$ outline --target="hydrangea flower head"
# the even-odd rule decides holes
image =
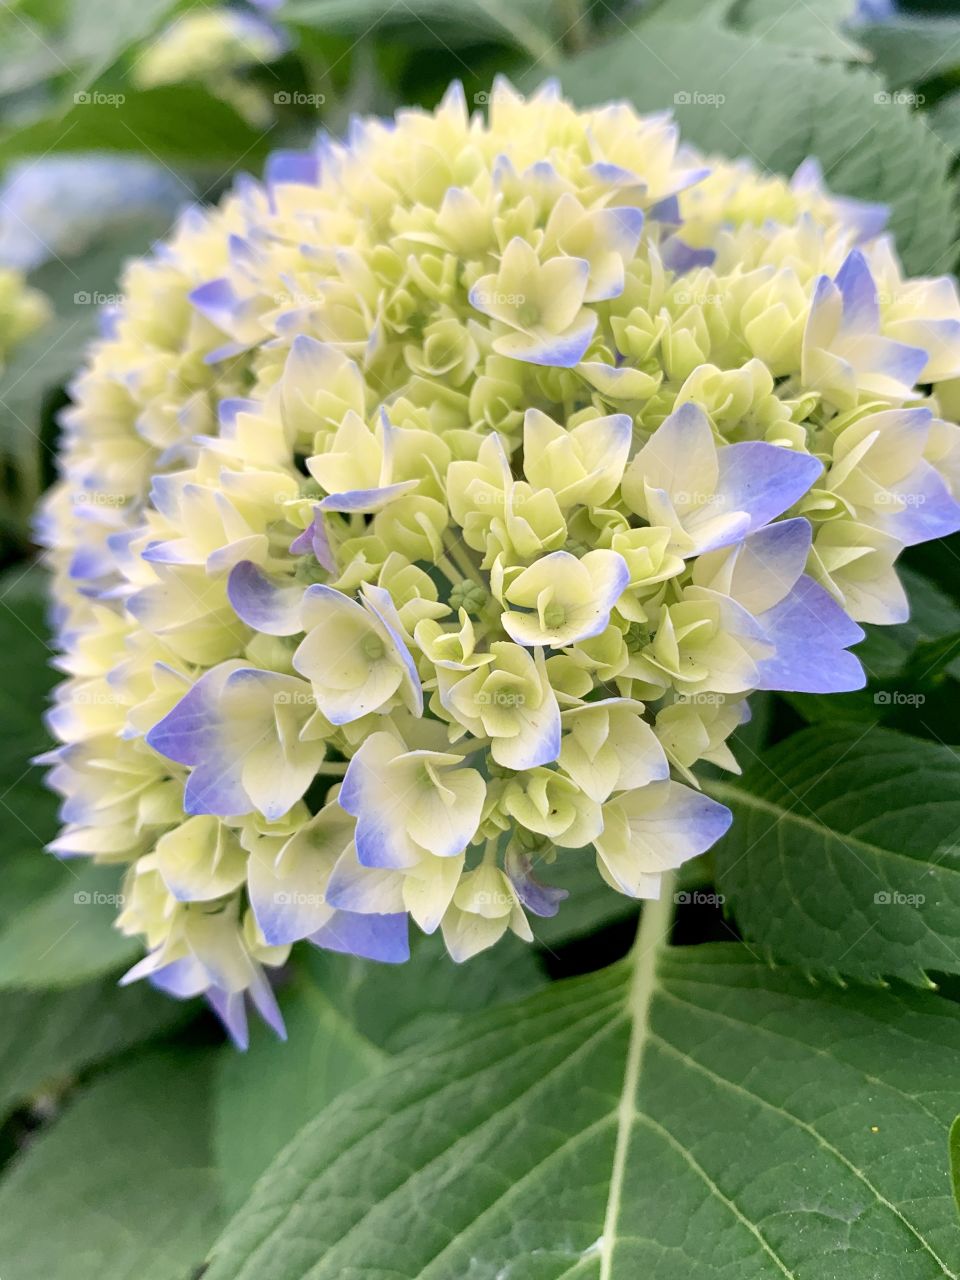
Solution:
[[[187,212],[166,244],[127,271],[122,305],[71,388],[60,480],[40,521],[53,561],[64,680],[51,713],[53,784],[64,796],[60,856],[89,856],[127,868],[121,929],[144,937],[147,954],[132,972],[181,997],[204,993],[242,1044],[247,999],[280,1027],[266,972],[300,941],[393,963],[407,957],[410,930],[439,931],[456,962],[512,933],[534,939],[537,919],[565,909],[551,865],[586,861],[617,893],[657,897],[664,873],[706,850],[729,828],[731,813],[699,789],[698,761],[737,770],[728,742],[755,688],[825,692],[861,687],[858,621],[896,621],[905,610],[894,562],[902,546],[960,528],[958,428],[940,414],[939,386],[960,377],[960,304],[950,282],[904,280],[876,208],[830,195],[814,162],[788,182],[693,154],[666,115],[641,117],[624,104],[577,112],[549,86],[527,102],[500,82],[485,120],[454,85],[437,110],[356,123],[343,143],[323,136],[309,152],[274,155],[263,184],[246,180],[216,209]]]
[[[158,231],[169,226],[192,194],[186,184],[164,167],[138,156],[111,155],[103,153],[62,154],[22,160],[8,166],[0,192],[0,264],[29,272],[52,258],[76,256],[96,242],[147,220],[156,223]]]
[[[182,14],[157,36],[141,55],[135,70],[137,82],[145,87],[174,83],[234,71],[256,63],[268,62],[280,56],[286,46],[281,31],[258,16],[241,10],[224,7],[205,7],[203,11]]]

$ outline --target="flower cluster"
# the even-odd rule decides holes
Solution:
[[[0,372],[2,372],[7,355],[12,348],[42,327],[51,318],[52,310],[46,296],[38,290],[28,286],[21,272],[0,265]]]
[[[205,6],[179,13],[175,18],[140,55],[132,70],[133,83],[145,88],[195,81],[203,84],[212,95],[228,103],[251,124],[265,128],[273,116],[265,93],[245,77],[245,73],[279,59],[289,48],[287,37],[281,29],[258,14],[237,7]]]
[[[814,161],[787,182],[682,149],[668,116],[640,117],[625,104],[578,112],[548,87],[527,102],[499,82],[484,121],[453,87],[437,110],[354,124],[347,140],[272,157],[263,185],[246,179],[217,209],[189,212],[153,258],[130,265],[121,306],[75,382],[64,422],[62,476],[40,520],[52,561],[65,673],[49,722],[62,745],[49,754],[66,824],[53,849],[127,867],[120,929],[145,937],[148,955],[131,972],[180,997],[203,992],[242,1043],[246,996],[280,1028],[268,977],[298,940],[391,962],[407,957],[409,923],[441,934],[458,962],[563,907],[549,871],[554,860],[590,861],[617,892],[657,897],[663,873],[709,848],[729,826],[730,813],[698,789],[697,762],[737,769],[727,742],[755,689],[837,692],[862,686],[857,621],[899,622],[908,608],[893,565],[901,547],[960,528],[960,429],[940,416],[940,397],[960,375],[960,304],[949,280],[904,279],[878,207],[831,196]]]
[[[54,154],[17,162],[6,168],[0,191],[0,265],[30,272],[51,259],[71,257],[132,227],[155,224],[158,232],[166,229],[192,194],[190,188],[167,168],[136,155],[125,156],[91,152]]]
[[[203,11],[188,12],[177,17],[142,53],[133,71],[137,85],[149,87],[217,76],[276,59],[286,48],[282,32],[256,15],[237,9],[222,7],[205,7]]]

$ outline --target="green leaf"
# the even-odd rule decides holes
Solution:
[[[927,112],[925,117],[929,125],[945,143],[955,156],[960,153],[960,92],[954,92],[942,98]]]
[[[141,952],[139,940],[121,935],[113,926],[119,908],[121,868],[81,862],[76,865],[66,861],[59,865],[57,886],[25,905],[0,930],[0,989],[32,990],[69,987],[112,972],[133,962]],[[38,849],[33,856],[39,859],[44,856]]]
[[[951,1176],[951,1181],[955,1202],[960,1212],[960,1116],[957,1116],[950,1128],[949,1135],[949,1145]]]
[[[922,84],[927,81],[948,74],[960,65],[960,20],[953,18],[927,18],[904,16],[887,23],[862,27],[855,32],[857,39],[870,53],[877,68],[891,86],[898,88]]]
[[[960,1009],[928,993],[819,990],[797,975],[757,965],[739,945],[656,951],[670,908],[654,904],[648,912],[632,962],[552,987],[523,1003],[482,1017],[347,1094],[308,1126],[271,1169],[215,1247],[205,1280],[507,1280],[638,1280],[781,1280],[785,1276],[856,1280],[927,1280],[955,1276],[956,1226],[943,1154],[960,1082]]]
[[[80,1094],[63,1117],[28,1148],[0,1183],[0,1273],[21,1280],[43,1280],[67,1276],[76,1280],[187,1280],[221,1220],[210,1154],[210,1056],[156,1054],[103,1077]]]
[[[550,0],[415,0],[411,3],[392,5],[381,0],[292,0],[283,8],[283,17],[287,22],[313,26],[327,33],[368,35],[372,32],[402,33],[418,44],[449,46],[478,44],[490,39],[511,44],[543,62],[549,68],[557,59],[555,36],[547,34],[554,25],[554,7]]]
[[[542,869],[543,879],[551,885],[567,890],[569,896],[561,902],[558,913],[553,917],[533,919],[531,923],[535,944],[548,950],[564,945],[579,937],[584,937],[610,924],[628,920],[637,913],[637,902],[613,890],[602,878],[597,870],[595,853],[591,847],[580,850],[563,850],[559,852],[556,862]]]
[[[504,937],[495,947],[472,958],[464,967],[453,964],[437,935],[416,942],[410,962],[400,966],[384,965],[327,951],[309,951],[305,960],[318,986],[357,1030],[374,1044],[393,1054],[422,1043],[457,1026],[465,1015],[529,994],[544,984],[545,976],[534,949],[512,936]]]
[[[684,138],[706,150],[732,157],[745,156],[773,170],[789,174],[808,155],[818,156],[832,190],[892,205],[891,225],[906,266],[913,273],[948,269],[957,232],[953,188],[948,178],[949,151],[917,114],[896,103],[878,104],[875,98],[884,86],[873,73],[781,49],[749,35],[731,32],[709,24],[670,24],[654,21],[615,41],[570,60],[560,70],[562,84],[577,104],[592,104],[626,96],[642,110],[661,110],[677,103],[676,115]]]
[[[734,26],[766,41],[789,48],[841,59],[857,58],[864,56],[846,30],[852,11],[851,0],[806,0],[799,6],[795,0],[742,0],[732,6],[731,20]]]
[[[118,1055],[133,1046],[181,1024],[188,1015],[188,1007],[157,992],[146,983],[118,989],[115,976],[66,991],[37,993],[0,992],[0,1115],[25,1098],[45,1088],[58,1086],[77,1072]]]
[[[0,991],[71,987],[113,972],[134,960],[140,949],[137,941],[123,937],[112,927],[117,911],[121,868],[58,859],[44,852],[44,845],[56,831],[56,798],[43,785],[39,769],[29,764],[30,757],[49,744],[41,720],[45,696],[56,674],[50,670],[46,626],[45,575],[34,566],[15,570],[0,578],[0,646],[6,660],[0,669],[0,808],[5,824],[4,891],[0,898]]]
[[[10,130],[0,138],[0,163],[16,156],[42,154],[53,151],[110,150],[145,152],[169,164],[253,165],[269,150],[268,131],[255,131],[229,106],[198,85],[185,84],[140,91],[111,91],[99,99],[91,92],[88,100],[74,104],[64,113],[47,117],[24,127]],[[122,101],[110,101],[118,92]]]
[[[710,783],[709,791],[734,811],[734,825],[714,851],[718,883],[746,939],[766,954],[817,971],[871,980],[890,975],[925,984],[927,970],[960,971],[960,757],[948,747],[884,729],[845,725],[822,725],[799,732],[765,753],[738,783]]]
[[[898,566],[898,572],[909,597],[910,616],[907,622],[896,626],[865,625],[867,639],[855,649],[870,676],[882,679],[900,674],[905,668],[912,654],[919,646],[942,640],[960,630],[960,609],[942,589],[929,579],[911,569]]]
[[[437,938],[419,940],[407,965],[381,965],[332,952],[311,951],[304,957],[306,967],[279,996],[289,1036],[283,1044],[261,1024],[252,1028],[250,1049],[246,1055],[230,1053],[222,1057],[216,1099],[216,1147],[227,1209],[237,1209],[271,1161],[301,1127],[339,1094],[386,1066],[392,1055],[409,1046],[420,1045],[460,1024],[469,1013],[513,999],[537,989],[545,980],[533,950],[511,937],[504,944],[475,958],[465,969],[454,966]]]
[[[131,47],[157,32],[164,20],[176,6],[177,0],[84,0],[69,7],[69,19],[60,50],[72,67],[71,93],[90,84],[122,57]]]
[[[175,8],[177,0],[86,0],[68,5],[65,14],[34,12],[40,6],[5,4],[0,17],[0,92],[13,92],[35,86],[40,80],[58,77],[71,94],[83,90],[121,58],[130,48],[157,31],[165,18]],[[19,65],[11,55],[19,55]]]
[[[56,831],[57,798],[43,785],[41,770],[29,764],[30,758],[50,745],[41,718],[47,694],[57,675],[49,665],[50,653],[47,643],[45,587],[47,577],[35,566],[12,569],[0,578],[0,649],[7,659],[0,667],[0,817],[4,823],[3,891],[0,895],[0,928],[41,895],[59,885],[65,873],[55,860],[42,852],[44,844]]]
[[[54,651],[48,643],[47,608],[47,575],[36,565],[27,564],[0,575],[0,650],[6,659],[0,666],[0,792],[17,784],[30,756],[43,750],[50,742],[40,717],[47,695],[59,676],[49,665]]]
[[[251,1028],[251,1045],[245,1056],[229,1051],[221,1055],[215,1102],[215,1148],[225,1208],[231,1212],[238,1209],[271,1161],[305,1124],[339,1094],[382,1068],[388,1056],[359,1033],[334,1007],[310,977],[298,973],[294,986],[282,995],[281,1004],[288,1032],[288,1042],[282,1043],[262,1025]]]

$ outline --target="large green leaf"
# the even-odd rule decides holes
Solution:
[[[11,92],[35,86],[40,80],[57,77],[70,94],[81,91],[125,54],[130,48],[155,32],[169,12],[175,7],[176,0],[86,0],[68,5],[64,13],[38,12],[39,6],[3,4],[0,18],[0,92]]]
[[[797,733],[764,754],[737,783],[710,783],[710,791],[734,810],[735,824],[714,851],[719,885],[746,939],[767,954],[814,970],[872,979],[888,974],[924,984],[927,970],[960,971],[960,757],[948,747],[883,729],[849,725],[819,726]]]
[[[947,74],[960,65],[960,21],[955,17],[927,18],[905,16],[890,22],[862,27],[856,33],[858,41],[868,50],[878,69],[892,86],[899,88],[916,85]]]
[[[345,1018],[373,1043],[392,1054],[422,1043],[457,1026],[466,1014],[523,996],[537,989],[546,980],[535,950],[509,935],[490,950],[479,954],[461,967],[452,963],[438,935],[415,942],[411,961],[401,966],[387,966],[331,952],[316,951],[308,954],[307,963],[316,983]]]
[[[221,1056],[215,1099],[215,1151],[225,1208],[231,1212],[239,1208],[268,1164],[296,1133],[336,1096],[382,1068],[388,1056],[364,1037],[333,1007],[316,984],[302,973],[280,999],[289,1038],[284,1044],[263,1026],[253,1027],[250,1047],[245,1056],[229,1051]]]
[[[43,784],[40,768],[29,765],[30,758],[50,745],[41,719],[48,691],[57,675],[48,664],[51,656],[47,641],[45,575],[35,567],[18,566],[0,577],[0,648],[6,660],[0,665],[0,816],[4,828],[3,867],[3,891],[0,895],[0,930],[38,897],[60,885],[66,873],[53,858],[42,854],[43,844],[55,834],[57,798]]]
[[[852,10],[851,0],[807,0],[798,5],[795,0],[735,0],[731,7],[730,18],[734,26],[760,38],[786,47],[844,59],[863,57],[847,29]]]
[[[35,993],[19,992],[0,992],[0,1116],[10,1107],[44,1087],[57,1086],[78,1072],[112,1057],[181,1023],[188,1014],[185,1006],[157,992],[144,982],[121,990],[113,977],[65,991]]]
[[[373,33],[402,33],[416,43],[441,46],[473,44],[492,39],[511,44],[525,51],[549,69],[557,59],[558,40],[548,33],[553,25],[555,6],[548,0],[414,0],[395,5],[379,0],[291,0],[282,12],[288,22],[314,26],[325,32],[368,36]]]
[[[112,927],[120,906],[120,868],[83,862],[64,862],[56,866],[57,882],[46,892],[27,903],[0,928],[0,989],[24,989],[65,988],[105,975],[133,962],[142,950],[139,941],[122,935]],[[51,858],[37,849],[32,856]]]
[[[279,996],[290,1039],[283,1044],[263,1026],[253,1027],[248,1055],[226,1054],[221,1060],[216,1099],[216,1148],[226,1208],[237,1209],[272,1159],[301,1128],[340,1093],[384,1068],[398,1050],[425,1042],[459,1024],[467,1014],[531,992],[545,981],[533,950],[511,938],[462,969],[454,966],[436,937],[416,944],[411,960],[402,967],[387,966],[329,952],[307,954],[306,967]]]
[[[101,1078],[78,1097],[63,1117],[29,1147],[0,1182],[0,1274],[22,1280],[52,1280],[55,1276],[79,1280],[184,1280],[192,1274],[219,1223],[220,1213],[210,1154],[210,1057],[157,1054]]]
[[[257,131],[243,121],[234,109],[198,85],[185,84],[138,91],[134,90],[91,92],[60,115],[49,116],[27,126],[11,129],[0,137],[0,162],[17,156],[43,154],[53,151],[94,149],[145,152],[167,163],[223,166],[229,173],[238,165],[252,166],[269,150],[268,130]]]
[[[272,1167],[214,1249],[205,1280],[572,1280],[691,1280],[826,1280],[929,1280],[956,1275],[957,1232],[946,1164],[946,1137],[960,1083],[960,1009],[928,993],[817,989],[796,974],[764,968],[736,944],[656,952],[669,907],[650,906],[632,961],[562,984],[506,1010],[485,1016],[346,1095],[308,1126]]]
[[[789,173],[810,154],[820,158],[829,185],[838,192],[890,203],[899,250],[911,272],[949,270],[957,231],[953,188],[948,179],[950,152],[917,115],[901,104],[876,100],[884,85],[872,72],[794,53],[747,34],[736,33],[708,23],[670,24],[656,20],[568,62],[560,71],[563,86],[580,105],[626,96],[644,111],[674,106],[684,138],[706,150],[734,157],[743,155],[772,170]]]
[[[930,126],[947,145],[955,156],[960,152],[960,92],[954,92],[940,99],[925,115]]]
[[[882,680],[902,673],[917,648],[941,640],[960,632],[960,607],[934,582],[911,569],[898,567],[898,572],[909,597],[910,616],[907,622],[896,626],[865,625],[866,639],[855,648],[870,678]],[[957,669],[953,674],[960,674],[960,662]]]
[[[69,18],[60,51],[71,65],[71,93],[93,82],[132,47],[156,32],[176,4],[178,0],[84,0],[69,7]]]

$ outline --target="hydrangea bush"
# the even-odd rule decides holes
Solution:
[[[698,764],[738,770],[729,742],[755,689],[831,693],[862,687],[858,623],[900,623],[908,608],[894,565],[901,548],[960,529],[960,429],[946,417],[960,373],[960,303],[949,279],[904,279],[881,207],[831,196],[813,159],[788,181],[693,153],[666,115],[639,116],[625,104],[578,112],[548,86],[527,102],[499,81],[484,119],[454,85],[436,111],[354,123],[347,140],[273,155],[262,184],[244,178],[216,209],[191,209],[150,258],[133,263],[63,416],[62,476],[40,519],[53,567],[63,680],[49,722],[62,745],[48,755],[64,812],[56,853],[126,866],[120,929],[143,937],[147,955],[129,972],[180,998],[204,993],[238,1044],[246,1042],[246,997],[282,1033],[268,976],[299,940],[392,963],[407,958],[410,928],[441,933],[453,961],[464,961],[511,931],[529,941],[566,896],[550,884],[553,861],[589,861],[617,893],[657,898],[664,874],[708,849],[730,825],[730,812],[702,791]]]

